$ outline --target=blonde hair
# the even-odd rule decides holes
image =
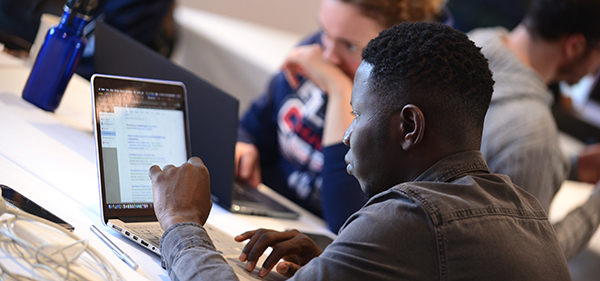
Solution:
[[[444,0],[338,0],[342,2],[355,5],[362,11],[364,15],[375,20],[386,29],[397,24],[404,22],[433,21],[440,13],[443,8],[446,1]]]

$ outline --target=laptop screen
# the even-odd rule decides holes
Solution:
[[[95,32],[96,39],[95,44],[94,66],[96,72],[117,75],[182,81],[186,85],[188,108],[191,148],[192,155],[200,157],[210,171],[210,183],[213,202],[220,205],[226,209],[230,209],[232,204],[232,188],[235,176],[234,155],[237,138],[238,118],[238,100],[179,66],[128,36],[122,33],[105,23],[97,22]]]
[[[140,216],[154,216],[151,179],[149,177],[149,168],[153,165],[163,166],[167,164],[181,165],[186,162],[189,156],[189,147],[186,112],[186,95],[185,86],[181,82],[154,80],[102,75],[96,75],[91,78],[94,95],[95,132],[102,205],[104,220],[115,217]]]

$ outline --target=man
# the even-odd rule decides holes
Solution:
[[[292,50],[283,64],[283,71],[273,78],[265,95],[258,99],[240,121],[239,140],[236,146],[236,179],[254,186],[262,182],[306,209],[324,218],[332,231],[336,232],[349,216],[365,204],[365,199],[356,180],[345,172],[344,156],[348,149],[341,143],[344,131],[352,121],[351,110],[349,103],[353,77],[361,60],[361,51],[368,42],[383,30],[401,22],[418,21],[434,21],[442,8],[443,0],[322,0],[317,17],[321,31],[310,36],[297,48]]]
[[[600,64],[600,0],[535,0],[523,22],[510,32],[502,28],[495,28],[475,30],[469,34],[488,59],[496,82],[495,89],[484,127],[481,151],[492,172],[509,175],[515,183],[539,199],[546,212],[548,212],[551,201],[569,175],[571,162],[563,153],[559,144],[557,127],[551,112],[553,97],[547,86],[552,83],[560,81],[575,83],[588,73],[598,71]],[[600,223],[600,194],[597,186],[587,202],[554,225],[557,237],[568,260],[585,247]],[[593,164],[593,159],[599,159],[598,146],[592,146],[574,163],[580,180],[595,183],[598,179],[599,166]]]
[[[258,274],[265,276],[281,257],[286,261],[277,265],[277,271],[296,280],[551,280],[570,280],[568,269],[552,228],[542,208],[536,199],[510,182],[507,176],[490,174],[479,149],[484,118],[492,93],[493,81],[485,59],[465,34],[443,25],[432,23],[405,23],[383,32],[368,44],[363,53],[363,60],[356,73],[351,101],[355,117],[345,133],[344,143],[350,147],[346,157],[348,172],[357,178],[369,201],[345,223],[335,241],[321,253],[313,241],[295,231],[279,232],[264,230],[250,231],[236,237],[237,242],[250,239],[239,259],[247,262],[247,269],[252,270],[259,256],[269,245],[273,249]],[[215,250],[202,226],[206,220],[211,206],[207,170],[198,157],[180,167],[166,166],[163,171],[155,165],[150,169],[156,213],[161,225],[166,231],[161,241],[162,262],[173,280],[206,279],[216,275],[218,280],[236,279],[232,271]]]

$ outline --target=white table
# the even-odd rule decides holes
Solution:
[[[77,76],[73,77],[59,107],[55,113],[49,113],[41,110],[21,98],[22,89],[28,76],[29,70],[21,61],[15,59],[4,53],[0,53],[0,121],[0,182],[11,187],[74,226],[76,236],[90,240],[91,245],[103,254],[127,280],[165,280],[169,277],[160,266],[159,257],[145,250],[111,230],[103,226],[99,214],[99,197],[92,121],[91,98],[89,82]],[[248,230],[263,227],[281,230],[292,228],[334,236],[327,229],[323,221],[265,187],[261,188],[287,206],[301,214],[300,220],[284,220],[231,214],[217,205],[213,206],[208,222],[231,235],[236,235]],[[115,244],[130,255],[141,267],[135,272],[115,256],[88,228],[93,224],[99,226]]]

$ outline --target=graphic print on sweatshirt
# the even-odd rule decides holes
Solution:
[[[292,163],[298,168],[287,177],[288,186],[294,190],[299,198],[306,199],[313,193],[313,196],[318,194],[322,182],[320,175],[323,167],[322,136],[326,103],[326,96],[312,81],[306,80],[299,87],[295,94],[288,96],[282,103],[278,116],[278,138],[279,148],[284,157],[291,163]]]

